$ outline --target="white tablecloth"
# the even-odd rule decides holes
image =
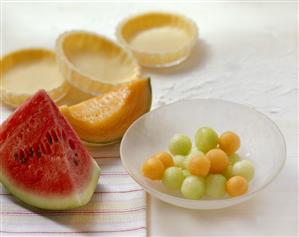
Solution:
[[[297,102],[298,50],[297,31],[297,3],[200,3],[202,4],[171,1],[167,2],[141,1],[131,2],[125,1],[112,3],[105,2],[99,3],[3,3],[2,22],[3,53],[22,47],[39,46],[54,47],[54,42],[58,34],[65,30],[82,29],[94,31],[114,38],[115,27],[120,20],[130,14],[150,10],[166,10],[179,12],[188,16],[196,21],[200,30],[198,45],[188,61],[177,67],[167,69],[143,70],[153,78],[154,107],[184,98],[219,98],[250,105],[272,118],[282,130],[287,142],[288,156],[285,167],[280,175],[272,184],[250,201],[228,209],[209,211],[187,210],[175,207],[149,197],[148,226],[150,236],[170,236],[179,235],[183,236],[234,235],[262,236],[269,235],[288,236],[298,234],[298,151]],[[4,109],[3,117],[7,115]]]

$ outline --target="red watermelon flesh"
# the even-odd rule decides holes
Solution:
[[[41,208],[58,210],[78,207],[87,203],[90,199],[95,189],[99,179],[100,169],[81,142],[73,129],[60,112],[58,108],[45,91],[41,90],[17,109],[0,127],[0,180],[10,192],[26,203]]]

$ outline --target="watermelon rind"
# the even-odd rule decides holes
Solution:
[[[84,190],[78,191],[71,195],[63,196],[46,196],[46,194],[41,195],[30,193],[30,191],[24,189],[9,179],[4,170],[1,170],[0,175],[0,181],[6,189],[23,202],[38,208],[50,210],[62,210],[71,209],[83,206],[87,204],[90,200],[98,183],[99,178],[100,174],[100,169],[95,160],[91,156],[91,171],[89,183]]]

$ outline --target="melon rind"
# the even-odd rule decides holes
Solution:
[[[81,192],[76,192],[72,195],[62,196],[49,196],[34,194],[29,191],[17,186],[13,181],[9,180],[5,174],[4,175],[4,170],[1,170],[0,175],[0,181],[6,188],[9,191],[15,196],[25,203],[26,203],[38,208],[50,210],[63,210],[75,208],[83,206],[89,202],[91,198],[98,183],[99,178],[100,174],[100,169],[95,160],[91,156],[91,174],[89,183],[84,190],[80,191]]]

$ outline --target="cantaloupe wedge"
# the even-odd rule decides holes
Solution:
[[[60,107],[61,111],[76,131],[82,140],[92,143],[112,143],[121,139],[124,133],[133,122],[142,115],[150,110],[152,98],[151,84],[149,78],[145,79],[139,79],[120,86],[106,93],[72,106],[64,106]]]

